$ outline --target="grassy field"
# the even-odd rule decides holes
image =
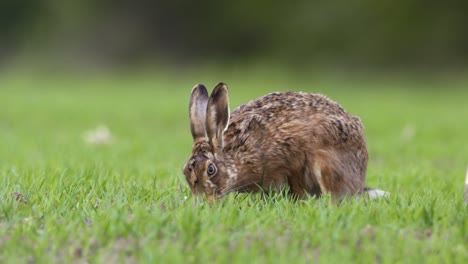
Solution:
[[[64,76],[37,76],[14,74],[0,78],[0,263],[66,263],[137,263],[306,263],[468,263],[468,207],[463,202],[463,182],[468,159],[468,78],[355,78],[327,76],[302,78],[276,72],[234,72],[167,74]],[[367,179],[368,185],[392,192],[390,198],[372,202],[348,200],[339,207],[331,205],[328,198],[295,202],[281,195],[266,198],[261,195],[230,195],[211,207],[204,201],[195,202],[180,171],[192,150],[187,111],[190,88],[199,81],[212,88],[218,81],[226,81],[230,87],[231,108],[268,92],[283,90],[298,90],[323,93],[341,103],[348,111],[361,117],[365,125],[370,157]],[[113,136],[109,144],[100,145],[85,143],[84,133],[101,125],[107,126]]]

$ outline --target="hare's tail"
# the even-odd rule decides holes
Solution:
[[[382,190],[366,187],[364,189],[364,193],[367,194],[370,199],[376,199],[384,197],[389,197],[390,195],[390,193]]]
[[[465,181],[465,187],[464,194],[465,198],[464,196],[465,203],[468,203],[468,167],[467,165],[467,169]]]

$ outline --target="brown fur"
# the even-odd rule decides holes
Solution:
[[[184,169],[184,174],[193,193],[198,194],[204,193],[211,199],[219,197],[233,191],[253,191],[275,189],[288,187],[292,195],[297,196],[330,194],[333,200],[338,200],[347,195],[354,195],[364,191],[364,185],[368,156],[362,124],[359,118],[349,114],[337,103],[322,95],[296,92],[272,93],[240,106],[234,110],[229,119],[227,85],[220,83],[215,88],[208,101],[205,124],[207,133],[207,137],[199,137],[193,133],[193,127],[200,127],[202,115],[195,117],[191,114],[191,124],[194,141],[192,155]],[[194,108],[192,102],[201,94],[205,94],[204,86],[197,85],[192,92],[190,109]],[[207,162],[215,165],[218,169],[215,175],[207,176]]]

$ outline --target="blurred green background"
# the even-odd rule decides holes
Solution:
[[[330,71],[357,69],[374,70],[458,71],[464,68],[468,59],[468,1],[450,0],[442,2],[429,2],[421,0],[397,0],[309,1],[303,0],[287,1],[241,0],[228,2],[211,0],[199,1],[171,1],[91,0],[71,1],[49,0],[1,0],[0,5],[0,64],[4,66],[57,65],[61,67],[112,69],[119,67],[147,65],[164,65],[196,67],[201,64],[220,65],[261,63],[295,69],[307,69],[312,66]]]
[[[468,1],[379,0],[275,1],[234,1],[26,0],[0,0],[0,263],[205,263],[305,263],[468,263],[468,207],[463,202],[463,185],[468,157],[467,133],[468,129]],[[285,197],[266,199],[261,196],[230,195],[212,207],[200,201],[196,203],[182,174],[182,168],[190,154],[192,142],[189,129],[188,104],[190,91],[195,83],[204,83],[210,89],[220,80],[229,84],[231,109],[269,92],[291,90],[325,94],[338,102],[349,112],[362,118],[370,155],[366,185],[391,192],[391,198],[369,203],[354,200],[340,207],[328,206],[327,199],[296,202]]]

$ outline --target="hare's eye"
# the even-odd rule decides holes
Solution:
[[[213,176],[216,172],[217,170],[215,165],[214,164],[210,164],[207,169],[208,176]]]

